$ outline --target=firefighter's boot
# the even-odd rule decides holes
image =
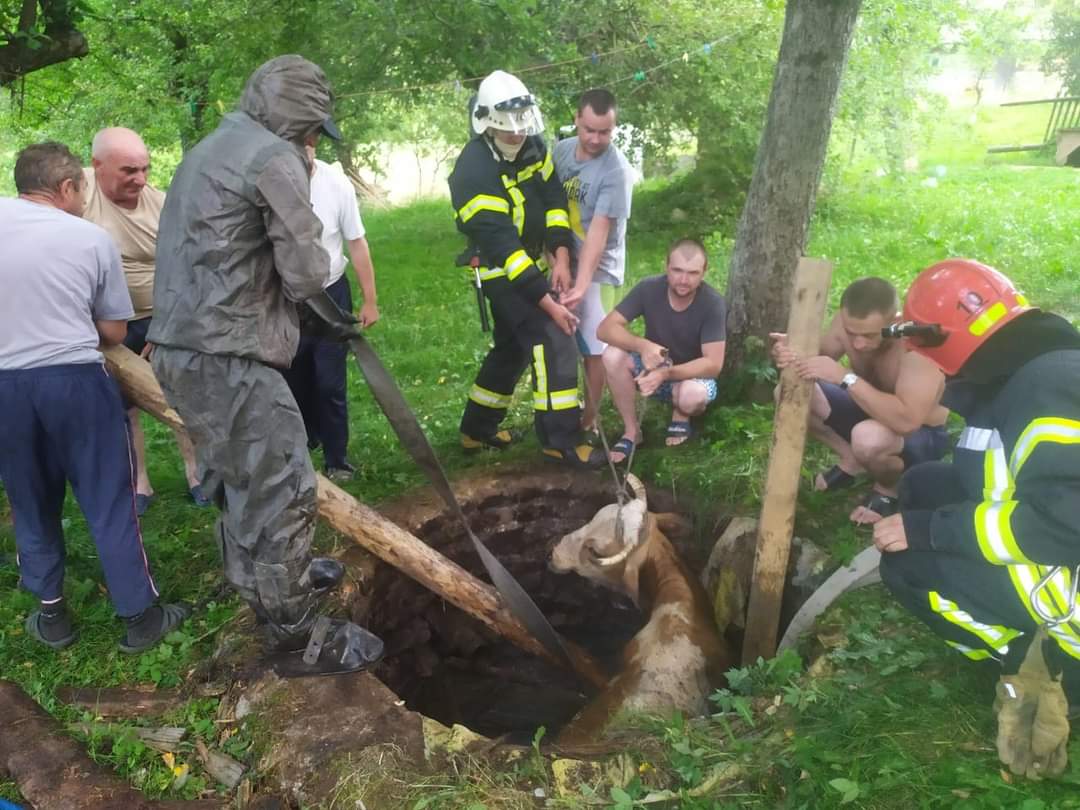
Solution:
[[[265,623],[268,635],[268,661],[280,677],[341,674],[363,670],[379,661],[383,653],[383,642],[378,637],[354,623],[317,614],[317,605],[320,597],[341,581],[345,568],[335,561],[317,558],[301,568],[299,563],[255,564],[259,604],[253,606],[260,619]]]

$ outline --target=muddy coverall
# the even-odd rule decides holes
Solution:
[[[333,99],[321,69],[299,57],[280,57],[263,65],[250,77],[237,110],[225,116],[218,128],[186,154],[176,173],[161,216],[154,293],[154,318],[148,338],[155,346],[151,362],[167,398],[184,421],[197,449],[205,493],[222,509],[218,529],[226,578],[270,625],[303,634],[315,617],[311,588],[301,580],[309,562],[317,509],[316,478],[307,450],[305,428],[298,408],[279,369],[289,366],[299,341],[297,303],[320,293],[329,273],[329,258],[320,243],[321,226],[310,205],[308,166],[299,140],[329,118]]]
[[[901,512],[909,550],[882,556],[881,578],[895,596],[952,646],[971,659],[998,659],[1006,672],[1023,657],[1034,629],[1064,614],[1080,554],[1080,334],[1062,318],[1038,311],[1023,315],[991,337],[949,383],[943,402],[968,419],[951,462],[919,464],[907,472],[900,483]],[[1049,627],[1049,635],[1058,645],[1068,688],[1070,675],[1080,674],[1080,610],[1075,619]],[[1035,586],[1051,573],[1044,587]]]
[[[479,254],[482,285],[493,314],[493,346],[483,362],[470,393],[461,422],[461,433],[476,439],[495,435],[512,399],[514,389],[525,368],[532,363],[535,428],[542,447],[571,450],[577,443],[580,418],[577,385],[577,349],[573,338],[563,333],[537,303],[550,291],[542,252],[572,245],[565,193],[555,173],[549,150],[539,136],[528,136],[514,162],[503,159],[484,135],[477,135],[464,147],[448,180],[457,226]]]

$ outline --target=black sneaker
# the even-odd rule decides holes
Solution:
[[[337,482],[351,481],[354,477],[356,472],[356,468],[346,460],[341,465],[335,466],[327,466],[325,475],[332,481]]]

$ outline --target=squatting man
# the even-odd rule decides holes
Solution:
[[[850,515],[855,524],[869,524],[898,511],[897,484],[904,470],[922,462],[939,460],[949,448],[945,425],[948,412],[940,403],[945,375],[927,358],[908,349],[901,340],[883,337],[883,328],[898,322],[898,297],[895,288],[883,278],[867,277],[852,283],[842,294],[840,307],[821,340],[818,355],[802,358],[791,349],[784,333],[771,333],[773,360],[780,369],[793,365],[802,379],[814,380],[809,417],[809,433],[837,453],[838,463],[815,477],[815,490],[836,491],[853,485],[858,475],[866,472],[873,482],[872,489]],[[851,368],[840,365],[846,356]]]

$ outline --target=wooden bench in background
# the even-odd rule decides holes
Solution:
[[[1050,105],[1050,112],[1042,143],[993,146],[988,148],[988,153],[996,153],[1041,150],[1051,146],[1056,146],[1055,161],[1058,165],[1080,166],[1080,96],[1061,96],[1049,99],[1021,101],[1004,103],[1000,106]]]

